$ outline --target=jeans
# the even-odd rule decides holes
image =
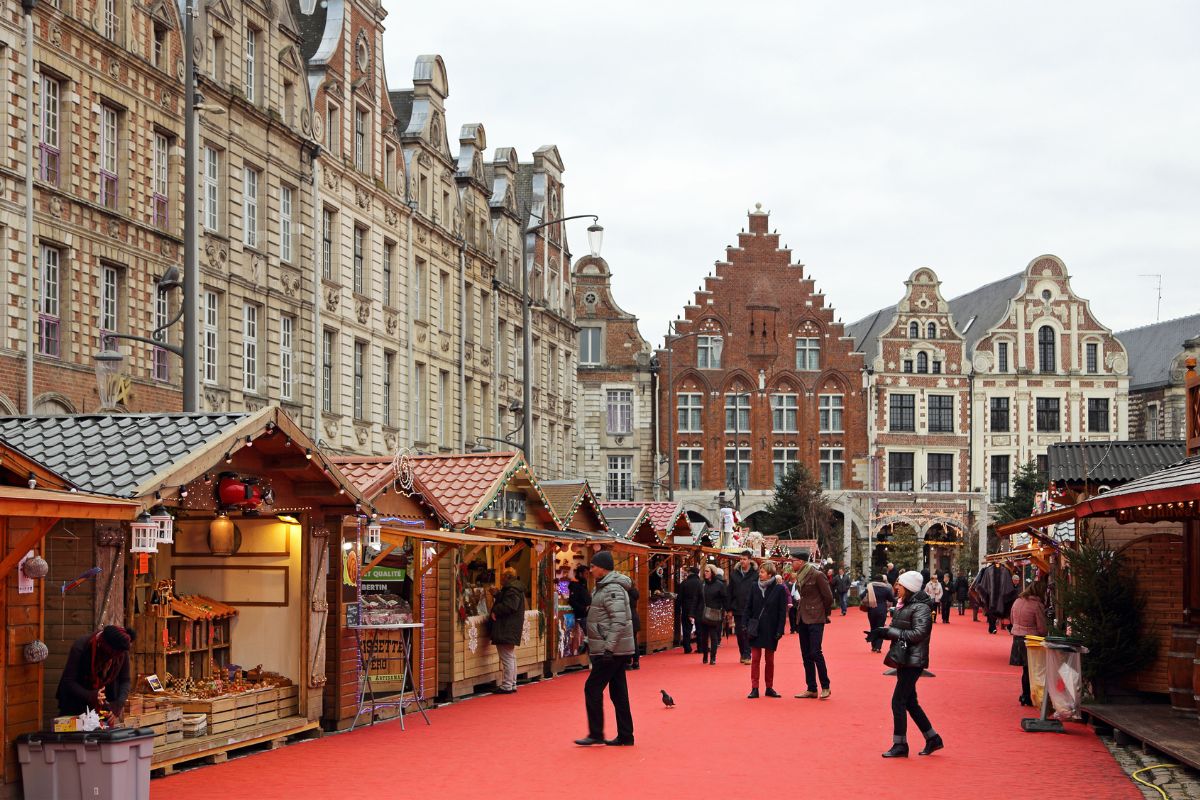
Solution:
[[[628,741],[633,739],[634,733],[632,717],[629,702],[626,668],[630,660],[630,656],[616,656],[609,658],[597,658],[592,660],[590,673],[584,687],[585,701],[588,723],[588,737],[595,739],[604,739],[604,713],[603,709],[604,689],[608,687],[609,695],[615,711],[618,739]]]
[[[749,642],[749,637],[741,614],[735,614],[735,633],[741,659],[745,660],[751,658],[751,648]]]
[[[839,592],[838,599],[839,605],[842,615],[846,614],[848,606],[849,591]]]
[[[891,702],[894,727],[894,736],[905,737],[907,729],[907,719],[910,715],[920,731],[924,734],[932,729],[932,725],[918,702],[916,684],[923,671],[921,667],[901,667],[896,670],[896,683]]]
[[[807,691],[816,691],[818,675],[822,689],[828,689],[830,685],[826,664],[822,650],[823,635],[825,627],[824,623],[812,624],[802,622],[798,624],[801,650],[804,664]]]
[[[496,647],[498,652],[503,674],[500,684],[500,688],[506,690],[514,689],[516,685],[517,673],[517,661],[515,653],[516,645],[497,644]]]
[[[720,641],[722,629],[721,624],[710,626],[701,622],[697,625],[698,643],[699,650],[702,654],[709,655],[714,661]]]
[[[766,688],[773,689],[774,661],[774,650],[756,647],[751,649],[751,683],[753,689],[758,689],[759,683],[760,660],[765,662],[764,673]]]

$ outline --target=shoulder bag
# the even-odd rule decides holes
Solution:
[[[762,615],[765,611],[768,601],[766,593],[763,593],[763,606],[757,616],[747,621],[746,626],[746,634],[749,639],[754,639],[758,637],[760,622]],[[771,588],[773,594],[775,586],[774,583]]]
[[[719,608],[708,607],[706,603],[706,598],[705,587],[702,585],[702,606],[701,621],[705,626],[714,627],[720,625],[723,618],[723,611]]]

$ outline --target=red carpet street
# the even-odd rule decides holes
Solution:
[[[564,796],[642,798],[708,797],[738,787],[737,796],[856,797],[875,794],[888,797],[953,796],[982,800],[1034,797],[1112,800],[1143,797],[1088,726],[1069,722],[1066,734],[1025,734],[1018,723],[1030,710],[1018,706],[1019,670],[1007,665],[1009,637],[987,635],[985,625],[957,615],[934,628],[930,668],[937,676],[920,680],[919,697],[947,748],[929,757],[916,757],[921,737],[910,724],[913,756],[906,760],[884,760],[879,755],[891,745],[890,697],[894,679],[884,676],[881,660],[862,639],[866,617],[852,608],[846,617],[835,615],[824,640],[833,688],[829,700],[793,699],[805,686],[796,636],[787,636],[781,644],[774,683],[784,697],[749,699],[749,667],[739,665],[735,642],[723,641],[717,666],[707,666],[679,649],[646,657],[629,681],[638,743],[631,748],[573,746],[572,740],[586,734],[583,700],[584,672],[521,687],[516,695],[479,697],[434,710],[428,727],[416,716],[404,731],[393,721],[154,780],[151,795],[158,800],[277,799],[304,797],[487,797],[560,798]],[[676,709],[664,709],[658,691],[665,688],[677,701]],[[608,735],[615,733],[609,706]]]

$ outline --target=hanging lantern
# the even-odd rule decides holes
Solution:
[[[31,579],[42,579],[48,574],[49,566],[46,560],[40,556],[35,555],[24,560],[21,567],[21,570],[25,576]]]
[[[130,523],[132,538],[131,552],[140,553],[156,553],[159,539],[159,524],[153,520],[148,512],[143,511],[134,522]]]
[[[159,505],[151,512],[151,519],[159,526],[158,537],[159,544],[169,544],[173,543],[173,518],[167,511],[164,506]]]
[[[46,660],[49,654],[49,650],[46,644],[40,640],[33,640],[24,646],[23,651],[23,656],[26,663],[33,664],[40,663]]]
[[[377,522],[373,521],[367,527],[367,532],[366,547],[373,550],[382,550],[382,540],[381,536],[382,530],[382,526]]]
[[[212,555],[221,556],[232,556],[235,549],[235,535],[236,529],[234,524],[225,513],[221,513],[211,521],[209,528],[209,547]]]

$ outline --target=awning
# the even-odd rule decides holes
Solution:
[[[0,580],[8,575],[24,555],[40,541],[60,519],[133,520],[142,509],[142,504],[136,501],[86,493],[20,487],[0,486],[0,516],[33,518],[33,523],[25,532],[9,529],[11,546],[0,562]]]
[[[417,528],[398,528],[384,526],[380,535],[384,541],[394,544],[401,544],[403,539],[407,538],[438,542],[456,545],[489,545],[506,544],[508,540],[463,532]]]
[[[1035,528],[1048,526],[1074,519],[1075,515],[1075,507],[1066,507],[1021,519],[997,525],[995,529],[997,535],[1004,536],[1025,532],[1027,528]]]

